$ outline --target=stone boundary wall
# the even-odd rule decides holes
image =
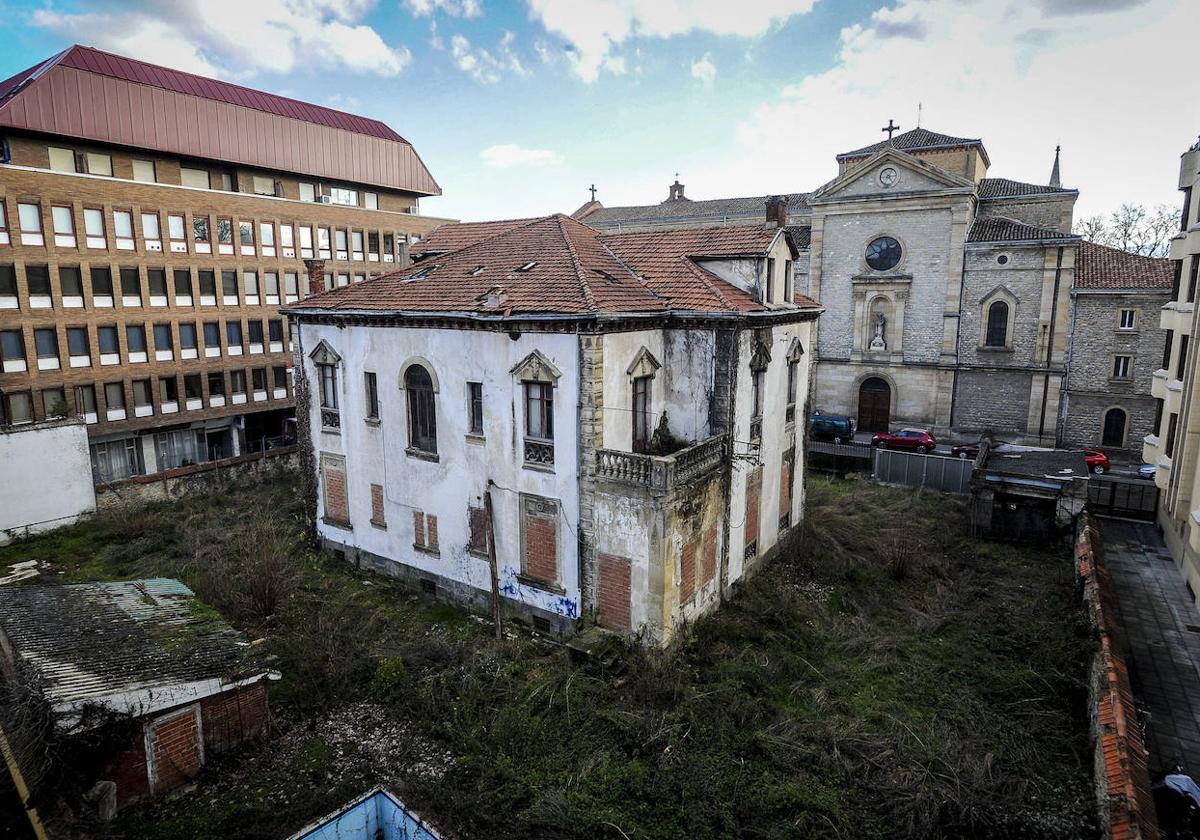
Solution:
[[[124,504],[137,504],[178,498],[193,492],[202,492],[209,489],[214,482],[241,479],[257,475],[272,469],[296,469],[299,465],[296,445],[261,452],[246,454],[224,459],[181,467],[149,475],[132,477],[121,481],[95,485],[97,509],[102,511]]]
[[[1103,563],[1100,531],[1086,512],[1081,518],[1076,543],[1076,574],[1081,587],[1084,606],[1098,635],[1098,648],[1091,664],[1089,683],[1089,716],[1094,758],[1093,777],[1103,837],[1121,840],[1156,840],[1159,836],[1148,771],[1142,728],[1135,705],[1110,576]]]

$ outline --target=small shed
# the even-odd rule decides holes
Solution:
[[[48,704],[55,729],[65,738],[80,737],[108,725],[130,735],[116,739],[110,752],[94,757],[94,766],[76,768],[98,783],[111,808],[182,785],[199,774],[208,756],[259,735],[267,721],[266,679],[279,677],[265,666],[259,647],[247,641],[179,580],[161,578],[118,582],[0,587],[0,663],[5,679],[35,686]]]
[[[985,445],[977,458],[971,481],[970,522],[973,536],[1012,541],[1049,541],[1073,532],[1074,522],[1086,507],[1089,470],[1083,452],[1002,445],[994,447]]]

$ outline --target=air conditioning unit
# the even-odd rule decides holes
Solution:
[[[319,195],[319,202],[323,204],[332,204],[332,199],[330,195]]]

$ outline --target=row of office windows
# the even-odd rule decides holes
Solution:
[[[104,177],[115,177],[112,154],[95,151],[81,151],[70,147],[48,146],[49,170],[61,173],[73,174],[82,173]],[[371,191],[361,191],[352,187],[301,181],[297,184],[301,201],[305,201],[375,209],[379,208],[379,193]],[[226,170],[215,170],[180,164],[179,185],[192,188],[230,192],[238,191],[238,183],[234,172]],[[170,183],[162,180],[158,163],[152,159],[131,158],[131,180],[143,183]],[[250,189],[253,195],[283,197],[284,192],[281,180],[265,175],[250,175]]]
[[[17,201],[17,230],[11,233],[4,200],[0,198],[0,246],[19,242],[22,246],[45,247],[49,235],[57,248],[84,248],[97,251],[114,251],[215,255],[294,259],[318,259],[380,263],[397,263],[409,235],[401,232],[355,229],[268,220],[249,220],[195,213],[146,211],[138,213],[140,245],[135,234],[135,210],[112,208],[110,213],[101,207],[52,204],[47,218],[41,201]]]
[[[164,307],[217,306],[272,305],[295,302],[303,295],[300,274],[296,272],[200,269],[195,272],[190,268],[159,268],[119,267],[115,276],[110,265],[90,265],[86,275],[91,308],[112,308],[119,302],[123,308]],[[25,298],[30,309],[81,308],[89,305],[85,298],[85,273],[81,266],[62,265],[55,267],[58,282],[57,303],[51,276],[52,268],[47,265],[25,265],[23,269]],[[16,265],[0,263],[0,309],[21,308],[21,282]]]
[[[80,416],[89,424],[105,421],[110,422],[234,405],[290,399],[289,373],[286,366],[274,366],[155,377],[77,385],[70,388],[52,387],[35,392],[31,390],[6,392],[1,402],[4,424],[17,425],[57,417]]]
[[[144,363],[150,361],[147,324],[141,323],[97,325],[94,345],[89,326],[51,326],[0,330],[0,373],[22,373],[31,367],[27,354],[28,341],[31,337],[36,368],[42,371],[64,368],[61,351],[64,337],[67,350],[66,368],[89,368],[98,360],[100,366]],[[259,319],[221,321],[162,323],[149,324],[149,333],[153,338],[153,359],[158,362],[239,355],[284,352],[287,339],[286,325],[282,319]]]

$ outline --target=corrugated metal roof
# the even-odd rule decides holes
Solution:
[[[0,588],[0,628],[17,656],[44,679],[48,698],[52,704],[75,704],[150,689],[163,689],[209,679],[231,681],[255,671],[241,636],[199,603],[190,589],[176,579],[159,578],[132,581],[51,586],[16,586]]]
[[[442,191],[411,145],[382,122],[76,45],[0,84],[0,125],[106,143],[403,190],[423,195],[439,195]]]

